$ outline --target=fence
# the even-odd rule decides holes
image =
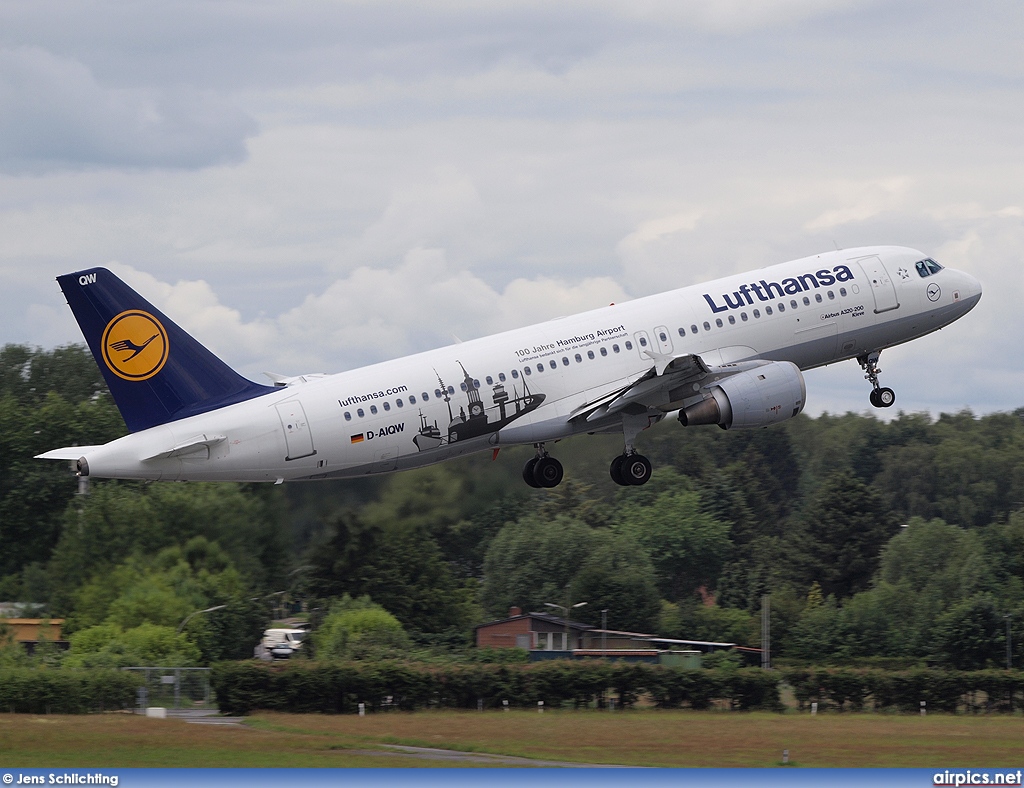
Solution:
[[[159,667],[127,667],[122,669],[143,676],[143,682],[137,692],[137,708],[143,712],[147,707],[158,706],[171,709],[197,709],[214,708],[211,703],[210,668]]]

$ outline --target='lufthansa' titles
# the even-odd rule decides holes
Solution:
[[[738,289],[730,294],[723,293],[719,297],[721,305],[708,293],[703,294],[713,313],[719,313],[734,309],[739,309],[755,304],[755,299],[759,302],[767,302],[821,287],[854,280],[854,275],[847,265],[836,265],[832,270],[822,269],[816,272],[785,278],[778,282],[762,280],[747,284],[740,285]]]

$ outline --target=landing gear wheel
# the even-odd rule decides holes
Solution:
[[[638,454],[634,454],[624,458],[621,468],[621,474],[626,484],[637,486],[642,485],[647,483],[651,477],[652,473],[652,466],[649,460],[643,456]]]
[[[622,471],[623,464],[626,459],[625,455],[617,455],[612,461],[610,465],[609,472],[612,480],[618,485],[623,486],[627,486],[628,482],[623,478]]]
[[[872,406],[876,408],[881,408],[882,406],[878,399],[878,389],[873,389],[869,395],[869,400]]]
[[[561,463],[555,458],[548,456],[537,458],[533,462],[533,476],[536,487],[545,488],[554,488],[560,483],[563,477],[563,468]]]
[[[874,392],[876,401],[874,404],[878,407],[889,408],[895,403],[895,392],[890,388],[882,387]]]
[[[533,457],[524,465],[523,472],[523,479],[528,485],[534,488],[538,488],[541,486],[536,479],[534,475],[534,470],[538,462],[541,458],[537,457]]]

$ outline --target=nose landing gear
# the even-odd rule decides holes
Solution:
[[[876,366],[880,356],[880,351],[875,351],[858,357],[858,362],[865,372],[865,377],[872,385],[872,391],[868,398],[875,408],[888,408],[894,404],[896,397],[895,392],[890,388],[879,386],[878,376],[882,371]]]

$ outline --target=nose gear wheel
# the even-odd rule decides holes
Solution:
[[[880,350],[858,357],[858,362],[865,372],[865,378],[872,384],[872,391],[868,399],[875,408],[888,408],[894,404],[896,397],[895,392],[890,388],[880,386],[878,378],[881,372],[877,365],[880,355]]]

